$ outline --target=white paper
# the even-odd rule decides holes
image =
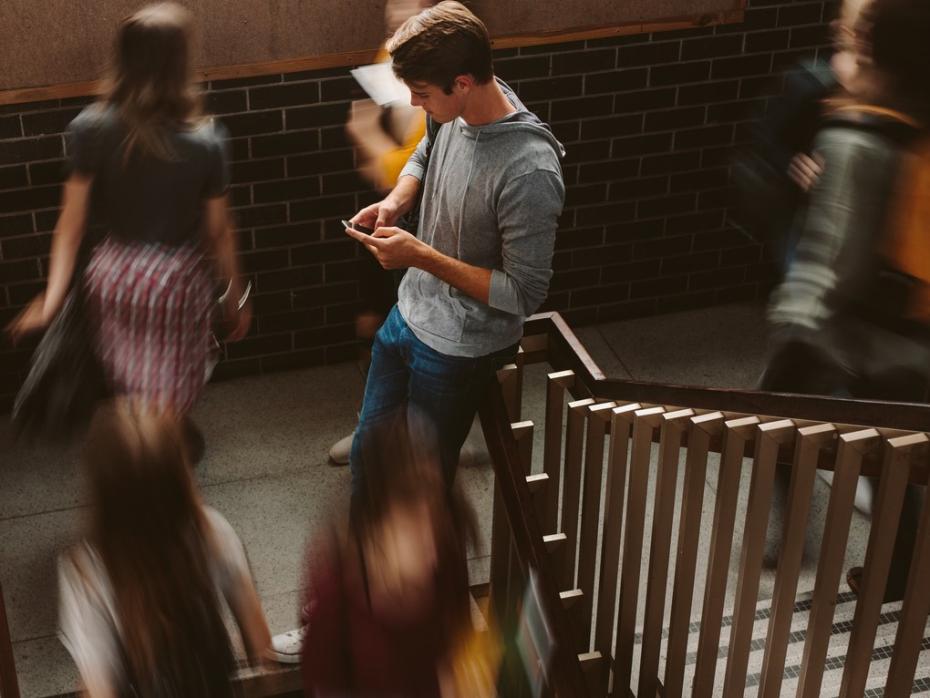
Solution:
[[[396,77],[389,61],[356,68],[350,71],[358,83],[374,102],[380,106],[384,107],[396,102],[409,103],[410,93],[406,85]]]

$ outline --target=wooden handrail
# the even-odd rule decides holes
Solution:
[[[841,398],[822,396],[765,392],[753,390],[671,385],[607,377],[559,314],[553,312],[537,314],[528,319],[524,331],[524,337],[545,337],[545,347],[526,354],[525,363],[547,361],[554,371],[572,370],[583,391],[579,391],[579,397],[593,396],[598,400],[670,406],[684,406],[700,411],[721,411],[731,418],[747,415],[758,415],[773,419],[791,417],[799,428],[824,421],[834,424],[839,433],[856,431],[866,427],[878,428],[885,438],[898,436],[906,432],[930,430],[930,405],[924,404]],[[881,469],[881,455],[871,452],[864,458],[862,476],[877,476]],[[910,480],[924,485],[930,475],[930,459],[924,463],[916,464]],[[835,443],[825,447],[818,465],[820,469],[832,470],[837,447]],[[790,448],[778,457],[781,462],[791,462]],[[711,450],[720,452],[721,443],[712,441]]]
[[[925,404],[878,401],[795,394],[763,392],[754,390],[668,385],[652,382],[607,378],[561,316],[554,312],[534,315],[526,323],[524,335],[546,334],[548,338],[547,357],[554,370],[573,370],[598,399],[668,405],[682,405],[693,408],[785,417],[806,420],[826,421],[839,424],[919,431],[930,430],[930,405]]]
[[[561,515],[540,515],[550,530],[558,517],[570,550],[580,550],[576,583],[571,563],[560,587],[577,593],[582,602],[591,591],[590,546],[600,539],[600,591],[596,608],[583,604],[580,616],[567,619],[581,631],[585,647],[592,626],[598,664],[581,662],[592,695],[606,696],[606,675],[612,675],[613,695],[632,695],[635,645],[640,645],[637,696],[680,695],[689,672],[693,696],[709,696],[721,686],[725,695],[741,695],[749,671],[760,671],[751,654],[774,491],[779,477],[790,471],[772,603],[762,661],[760,695],[778,696],[786,679],[785,660],[791,639],[816,470],[835,471],[815,584],[799,692],[819,696],[860,475],[881,476],[843,681],[852,696],[863,692],[894,552],[884,541],[894,541],[908,482],[925,485],[930,464],[930,405],[898,403],[657,384],[608,378],[557,313],[530,317],[521,343],[523,364],[547,363],[546,443],[564,454],[562,471],[550,461],[544,468],[561,493]],[[912,684],[930,600],[919,583],[930,566],[930,507],[924,506],[902,617],[915,616],[909,625],[902,623],[895,637],[895,673],[887,681],[899,693]],[[721,453],[713,495],[713,515],[695,666],[686,669],[686,654],[694,637],[692,608],[707,483],[708,452]],[[721,664],[721,636],[732,568],[731,562],[737,530],[740,538],[739,569],[725,664]],[[670,564],[674,558],[675,572],[664,686],[660,662]],[[677,524],[678,545],[672,546],[683,447],[688,451]],[[641,579],[646,552],[647,511],[652,512],[648,579]],[[606,483],[601,484],[606,435],[609,446]],[[593,492],[606,497],[604,518]],[[615,606],[616,582],[618,564],[620,593]],[[591,522],[603,520],[603,536]],[[589,436],[582,450],[581,434]]]
[[[541,529],[535,515],[516,443],[510,428],[510,418],[498,384],[494,381],[479,411],[483,431],[494,468],[496,481],[509,522],[515,549],[523,565],[536,571],[543,610],[550,622],[556,639],[550,680],[558,698],[587,698],[588,692],[574,646],[568,639],[572,634],[564,609],[560,603],[558,590],[550,573]]]

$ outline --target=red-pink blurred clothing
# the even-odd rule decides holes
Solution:
[[[464,600],[467,614],[467,569],[458,560],[450,559],[437,570],[433,600],[424,599],[423,608],[416,616],[397,620],[380,617],[370,608],[361,570],[359,549],[354,543],[341,551],[332,540],[319,545],[311,571],[308,601],[304,608],[302,621],[306,629],[302,655],[302,668],[306,695],[320,698],[347,697],[431,698],[440,696],[437,667],[446,655],[454,632],[449,621],[460,616],[457,605]]]
[[[116,394],[133,396],[162,408],[170,407],[183,415],[190,410],[205,385],[209,355],[213,288],[208,265],[200,248],[194,245],[170,246],[152,243],[122,242],[109,238],[96,248],[85,274],[84,282],[92,324],[96,331],[95,348],[112,389]]]

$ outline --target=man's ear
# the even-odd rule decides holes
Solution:
[[[453,83],[453,89],[460,91],[470,91],[476,84],[474,77],[469,74],[464,74],[456,77]]]

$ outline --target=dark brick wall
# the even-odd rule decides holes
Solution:
[[[558,310],[576,325],[760,297],[771,278],[763,248],[731,222],[728,161],[733,146],[745,140],[750,118],[781,85],[774,76],[797,59],[826,50],[832,1],[750,0],[743,24],[499,51],[495,67],[534,111],[550,122],[568,152],[565,164],[567,200],[557,240],[554,277],[546,309]],[[345,69],[213,82],[208,85],[208,108],[220,115],[232,135],[232,198],[239,225],[243,264],[255,287],[256,322],[248,339],[227,348],[218,376],[249,374],[354,358],[353,318],[359,304],[360,249],[343,235],[339,221],[376,197],[355,173],[354,154],[342,130],[351,99],[360,95]],[[4,324],[42,287],[63,170],[63,129],[87,100],[76,99],[0,107],[0,323]],[[0,407],[8,407],[26,368],[31,346],[16,349],[0,346]]]

